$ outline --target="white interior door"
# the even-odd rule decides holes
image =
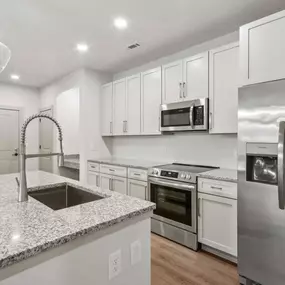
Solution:
[[[0,174],[14,173],[19,171],[18,158],[19,157],[14,154],[18,153],[19,141],[19,110],[5,109],[0,107],[0,131],[1,135],[0,144]]]
[[[53,122],[48,119],[42,118],[43,119],[39,119],[39,153],[45,154],[47,153],[51,153],[53,150]],[[39,158],[39,169],[43,171],[49,172],[53,172],[53,168],[52,157],[42,157],[44,158]],[[42,114],[46,114],[52,116],[52,108],[47,108],[49,109],[45,109],[40,112]]]

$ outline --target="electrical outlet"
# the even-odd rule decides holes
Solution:
[[[118,250],[109,255],[109,280],[110,280],[119,275],[121,271],[121,250]]]
[[[132,266],[140,262],[141,260],[141,244],[140,240],[138,240],[134,242],[131,245],[131,264]]]

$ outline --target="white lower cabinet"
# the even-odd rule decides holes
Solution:
[[[106,190],[111,190],[112,188],[111,189],[111,184],[112,176],[107,174],[104,174],[100,173],[100,185],[101,189]]]
[[[92,186],[100,187],[100,174],[99,172],[95,172],[89,171],[88,174],[87,182]]]
[[[123,177],[120,177],[101,173],[100,176],[100,185],[101,189],[106,190],[114,191],[123,194],[127,195],[127,178]]]
[[[112,190],[119,193],[127,195],[127,178],[123,177],[112,176],[111,186],[111,190]]]
[[[132,179],[128,179],[128,195],[134,197],[139,198],[145,200],[146,200],[147,196],[147,182],[145,181],[140,181]]]
[[[229,254],[236,257],[237,255],[237,200],[221,197],[202,193],[198,193],[198,241],[201,243]]]

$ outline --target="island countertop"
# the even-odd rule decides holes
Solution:
[[[111,191],[99,189],[61,176],[40,171],[35,171],[31,172],[27,172],[27,180],[29,191],[40,190],[52,186],[58,186],[66,184],[80,188],[87,191],[91,191],[106,198],[99,200],[60,210],[55,211],[29,196],[29,201],[20,203],[17,200],[17,186],[15,178],[18,174],[0,175],[0,269],[35,255],[39,253],[66,243],[76,238],[92,232],[96,232],[111,226],[144,214],[152,211],[156,208],[153,203],[117,193]]]

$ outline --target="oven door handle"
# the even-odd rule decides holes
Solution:
[[[154,178],[149,178],[149,183],[150,183],[158,185],[165,186],[177,189],[180,189],[188,191],[195,191],[196,189],[196,187],[197,186],[186,183],[174,182],[168,182],[160,179]]]

